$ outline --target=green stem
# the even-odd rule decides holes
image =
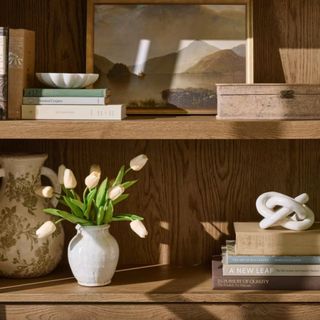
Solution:
[[[62,219],[59,219],[53,223],[57,224],[65,220],[66,219],[60,218]]]
[[[125,170],[124,176],[132,170],[130,166],[126,171]]]
[[[83,202],[85,202],[85,197],[88,190],[88,188],[87,186],[84,190],[83,195]]]

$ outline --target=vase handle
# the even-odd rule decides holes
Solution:
[[[55,193],[60,194],[61,192],[61,187],[58,181],[58,178],[56,173],[51,169],[47,167],[42,167],[41,170],[41,175],[42,175],[48,178],[51,182]],[[58,199],[54,196],[51,200],[52,205],[55,207],[58,205]]]

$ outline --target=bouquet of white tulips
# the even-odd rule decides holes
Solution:
[[[38,238],[43,238],[53,233],[56,229],[56,224],[64,220],[84,226],[88,226],[108,224],[114,221],[130,221],[130,226],[133,231],[143,238],[148,234],[142,222],[143,217],[133,214],[115,214],[114,209],[115,205],[128,198],[129,194],[124,192],[138,181],[137,180],[123,181],[129,171],[140,171],[144,166],[148,160],[147,156],[142,154],[132,159],[128,169],[122,166],[114,180],[109,180],[107,176],[100,184],[101,170],[98,165],[92,165],[90,169],[90,173],[85,179],[85,188],[81,198],[74,190],[78,184],[72,171],[63,165],[59,166],[58,178],[62,188],[62,194],[58,196],[59,202],[68,209],[63,210],[52,208],[43,209],[47,213],[61,218],[55,222],[49,221],[45,222],[36,232]]]

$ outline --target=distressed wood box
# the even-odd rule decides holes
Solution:
[[[313,85],[299,84],[295,85],[283,84],[217,84],[217,118],[220,119],[320,119],[320,85]]]

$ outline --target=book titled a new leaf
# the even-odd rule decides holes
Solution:
[[[297,231],[287,230],[281,227],[277,227],[265,230],[261,229],[257,222],[235,222],[234,225],[236,236],[235,255],[274,255],[278,256],[282,255],[293,256],[300,256],[311,255],[315,256],[320,255],[320,223],[315,223],[310,229],[303,231]]]
[[[121,120],[125,118],[126,114],[126,109],[124,105],[22,105],[22,119],[29,120]]]
[[[223,275],[226,276],[287,276],[320,276],[320,265],[245,265],[247,264],[239,265],[233,265],[223,264]]]

